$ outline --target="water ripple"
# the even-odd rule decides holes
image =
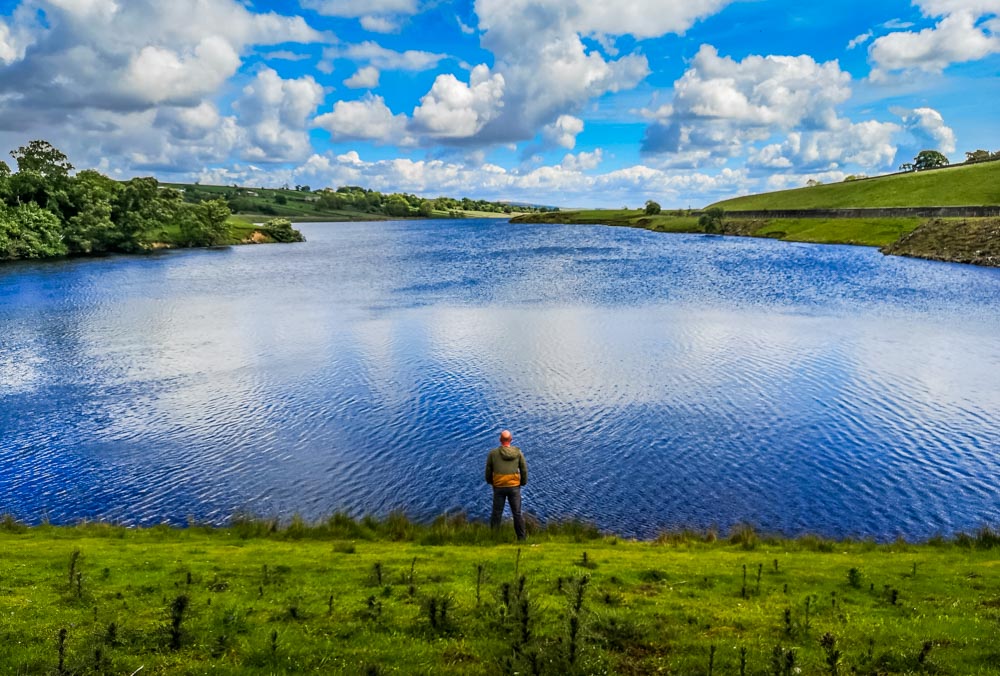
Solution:
[[[460,508],[482,517],[488,507],[481,465],[500,428],[511,427],[532,468],[525,506],[543,518],[578,516],[623,533],[648,536],[665,527],[723,527],[746,519],[766,530],[891,538],[953,532],[1000,520],[994,489],[1000,479],[1000,345],[1000,271],[882,257],[874,249],[798,245],[762,240],[656,234],[619,228],[518,225],[492,221],[305,225],[309,243],[0,267],[0,509],[30,521],[102,518],[128,523],[223,522],[237,512],[318,517],[339,509],[362,515],[401,508],[420,518]]]

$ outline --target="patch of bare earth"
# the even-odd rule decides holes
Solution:
[[[959,221],[935,219],[923,224],[894,243],[881,249],[884,254],[916,257],[925,259],[996,267],[1000,267],[1000,219],[967,219]]]

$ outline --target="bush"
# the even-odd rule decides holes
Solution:
[[[261,229],[268,235],[277,242],[287,243],[292,242],[303,242],[305,239],[301,232],[293,228],[291,221],[285,218],[274,218],[264,223]]]

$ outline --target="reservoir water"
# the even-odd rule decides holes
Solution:
[[[769,240],[664,234],[600,226],[514,225],[499,221],[466,220],[303,225],[308,243],[170,252],[147,256],[0,265],[0,511],[30,522],[103,519],[130,524],[225,522],[235,513],[318,518],[339,510],[358,515],[401,509],[418,519],[457,509],[483,519],[489,507],[482,466],[500,428],[509,427],[530,462],[524,507],[544,520],[577,516],[625,535],[651,536],[663,528],[729,526],[742,520],[779,533],[921,538],[1000,523],[1000,270],[887,257],[870,248],[789,244]]]

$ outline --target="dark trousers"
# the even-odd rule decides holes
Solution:
[[[525,536],[525,525],[521,510],[521,494],[520,487],[493,487],[492,511],[490,521],[491,528],[498,529],[501,523],[505,501],[509,503],[514,525],[515,532],[518,540],[523,540]]]

